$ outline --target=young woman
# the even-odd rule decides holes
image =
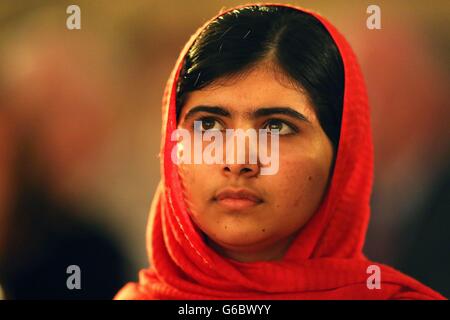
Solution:
[[[140,272],[139,283],[129,283],[117,294],[116,299],[439,299],[443,297],[429,288],[391,268],[368,260],[362,251],[370,211],[369,202],[373,177],[373,152],[367,96],[360,68],[348,43],[329,22],[315,13],[289,5],[261,4],[241,6],[222,12],[208,22],[193,35],[181,53],[167,85],[163,103],[163,122],[161,156],[162,177],[150,213],[147,244],[151,267]],[[277,169],[274,174],[262,174],[268,163],[250,162],[250,155],[243,163],[228,160],[221,163],[174,161],[173,155],[194,150],[194,138],[190,141],[173,139],[177,129],[183,129],[192,137],[210,132],[223,133],[231,129],[262,129],[277,142]],[[233,150],[223,147],[223,157],[230,152],[242,153],[233,146]],[[208,148],[208,143],[202,142],[201,152]]]

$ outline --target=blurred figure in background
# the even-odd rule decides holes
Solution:
[[[10,224],[13,207],[13,195],[15,187],[14,179],[12,169],[14,163],[16,147],[13,135],[15,131],[13,127],[14,126],[4,108],[0,106],[0,265],[7,249],[7,241],[10,230]],[[2,285],[2,279],[0,276],[0,285]],[[0,100],[0,105],[2,105],[4,101]]]
[[[22,42],[16,36],[17,46],[10,46],[9,56],[5,58],[3,69],[8,76],[3,87],[0,141],[1,151],[0,170],[1,226],[0,235],[0,280],[7,299],[110,299],[127,278],[129,270],[129,261],[105,227],[95,223],[98,207],[74,201],[73,191],[83,185],[85,179],[89,179],[98,164],[98,159],[112,125],[111,107],[106,98],[105,84],[87,71],[97,67],[92,56],[84,56],[76,49],[87,45],[83,43],[68,44],[60,41],[61,35],[47,35],[38,39],[24,37]],[[65,282],[70,275],[66,271],[69,265],[78,265],[81,270],[81,290],[69,290]]]
[[[450,34],[445,28],[439,28],[435,25],[439,20],[424,21],[420,22],[409,12],[401,16],[393,10],[385,10],[383,29],[378,32],[356,28],[352,35],[361,55],[369,89],[369,98],[371,102],[375,148],[375,179],[372,203],[373,213],[369,229],[366,253],[372,258],[392,264],[401,270],[419,279],[448,297],[450,293],[450,219],[449,192],[450,134],[448,122],[450,118],[448,82],[448,51],[438,43],[446,43]],[[392,51],[385,48],[397,48]]]

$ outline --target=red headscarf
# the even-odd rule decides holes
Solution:
[[[370,213],[369,201],[372,188],[373,174],[373,151],[367,94],[360,68],[353,52],[346,40],[327,20],[315,13],[294,6],[281,4],[263,4],[288,7],[311,14],[321,22],[332,36],[341,54],[345,70],[345,95],[339,146],[333,175],[326,196],[315,214],[303,228],[281,261],[239,262],[222,257],[207,245],[189,215],[183,196],[183,189],[177,166],[171,160],[171,152],[177,141],[171,141],[171,133],[177,128],[176,115],[176,86],[183,60],[191,45],[203,29],[220,15],[243,6],[230,9],[211,19],[192,36],[181,53],[167,84],[163,100],[163,119],[161,153],[161,166],[162,178],[151,206],[147,237],[147,246],[151,268],[140,271],[138,283],[129,283],[117,294],[116,299],[439,299],[443,297],[429,288],[391,268],[368,260],[363,254],[362,250]],[[368,289],[367,280],[371,274],[369,265],[377,265],[380,269],[381,289]]]

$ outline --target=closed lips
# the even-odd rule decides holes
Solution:
[[[215,200],[219,200],[218,201],[226,199],[235,199],[248,200],[259,203],[264,201],[254,193],[248,190],[241,189],[239,190],[232,190],[228,189],[218,193],[215,198]]]

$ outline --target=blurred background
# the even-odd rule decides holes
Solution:
[[[5,1],[0,2],[0,283],[6,299],[96,299],[110,299],[125,282],[137,280],[137,271],[148,265],[145,244],[145,233],[148,209],[159,178],[158,152],[160,139],[161,100],[165,83],[180,51],[189,37],[197,28],[221,9],[247,2],[210,0],[168,1]],[[450,3],[446,1],[317,1],[289,1],[317,11],[327,17],[348,39],[359,58],[367,84],[372,111],[372,120],[375,148],[375,181],[372,202],[372,213],[365,250],[368,258],[392,265],[450,298],[450,152],[449,108],[450,52]],[[82,290],[68,290],[66,268],[73,263],[81,268]],[[367,8],[371,3],[381,7],[381,30],[370,30],[366,28]],[[81,8],[81,30],[66,29],[67,7],[75,3]]]

